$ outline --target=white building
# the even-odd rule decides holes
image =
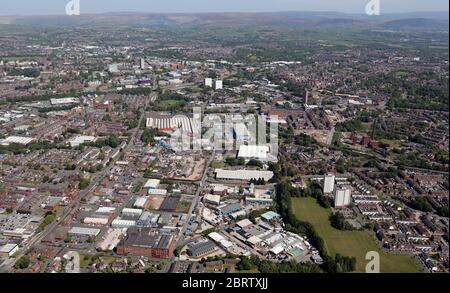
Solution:
[[[50,103],[53,105],[62,105],[75,104],[80,102],[78,98],[70,97],[66,98],[62,98],[54,99],[50,99]]]
[[[221,80],[216,80],[214,84],[214,89],[217,90],[223,89],[223,81]]]
[[[111,226],[113,228],[129,228],[135,226],[136,226],[136,221],[132,220],[128,220],[116,219],[112,221]]]
[[[122,215],[125,216],[133,216],[137,217],[141,216],[141,215],[143,211],[142,209],[125,208],[122,211]]]
[[[211,89],[213,85],[213,81],[212,78],[205,78],[205,87],[211,87]]]
[[[254,159],[262,161],[268,161],[269,159],[269,155],[270,149],[268,146],[252,145],[242,145],[239,147],[238,158],[244,158],[245,160],[249,160]]]
[[[9,145],[13,143],[18,144],[27,145],[34,141],[35,140],[34,138],[17,136],[10,136],[2,140],[0,140],[0,145],[8,146]]]
[[[323,191],[325,194],[329,194],[333,192],[334,188],[335,180],[335,176],[331,174],[329,174],[325,176],[324,180]]]
[[[96,228],[78,227],[72,227],[68,232],[69,235],[75,235],[88,236],[92,236],[94,237],[98,235],[101,231],[100,229]]]
[[[220,203],[220,199],[221,199],[220,195],[208,194],[206,194],[203,199],[205,204],[217,205],[217,207]]]
[[[337,207],[345,207],[351,204],[351,188],[349,187],[340,187],[335,190],[334,197],[334,206]]]
[[[95,225],[106,225],[109,221],[109,219],[108,218],[94,217],[85,217],[83,221],[84,224]]]
[[[160,180],[158,179],[149,179],[146,183],[143,188],[146,189],[156,189],[160,183]]]
[[[148,197],[141,197],[137,198],[133,206],[137,208],[144,208],[145,205],[148,199]]]
[[[73,147],[77,147],[82,144],[84,143],[93,142],[94,142],[98,139],[94,136],[77,136],[69,141],[70,146]]]
[[[148,191],[148,195],[155,196],[163,196],[167,195],[167,190],[165,189],[149,189]]]
[[[15,253],[19,251],[19,246],[16,244],[6,244],[2,246],[0,246],[0,256],[8,257],[12,257]]]
[[[217,179],[234,180],[246,180],[248,181],[252,179],[258,179],[263,178],[266,182],[270,180],[274,175],[275,174],[271,171],[267,171],[249,170],[241,169],[243,170],[231,170],[215,169],[216,177]]]

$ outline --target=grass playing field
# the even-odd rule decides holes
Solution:
[[[376,251],[380,253],[380,268],[381,272],[423,272],[422,268],[415,258],[405,255],[397,255],[384,252],[379,246],[372,233],[368,231],[342,231],[334,228],[330,225],[329,218],[331,210],[323,208],[317,204],[315,199],[311,198],[292,198],[292,206],[294,214],[301,220],[311,223],[315,228],[318,233],[323,239],[328,253],[333,256],[337,253],[347,256],[354,256],[357,260],[356,272],[365,272],[366,261],[365,256],[368,251]]]

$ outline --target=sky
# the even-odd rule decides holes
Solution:
[[[256,12],[279,11],[333,11],[349,13],[356,13],[360,14],[365,13],[365,6],[371,1],[377,1],[375,0],[79,0],[82,14],[117,12],[142,12],[165,13],[186,12],[184,13],[197,12]],[[47,15],[64,14],[66,5],[70,0],[0,0],[0,15]],[[377,0],[381,2],[381,13],[394,13],[428,11],[449,11],[449,0]]]

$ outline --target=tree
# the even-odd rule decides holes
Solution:
[[[79,184],[78,187],[80,190],[83,190],[87,188],[90,184],[90,180],[87,178],[80,178]]]
[[[30,264],[30,260],[29,257],[25,256],[23,256],[17,260],[14,266],[17,269],[24,269],[28,268]]]
[[[337,229],[342,230],[351,230],[353,229],[351,225],[350,224],[346,222],[345,218],[341,212],[337,212],[330,216],[330,220],[331,226]]]
[[[418,210],[426,212],[430,212],[432,211],[432,207],[430,203],[428,202],[426,198],[422,197],[416,197],[411,203],[411,207]]]

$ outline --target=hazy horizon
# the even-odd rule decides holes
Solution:
[[[82,14],[128,13],[206,13],[241,12],[245,13],[252,12],[335,12],[357,14],[364,14],[366,5],[371,0],[343,0],[339,1],[331,0],[247,0],[229,0],[225,2],[216,0],[173,0],[169,1],[155,0],[151,1],[139,0],[80,0]],[[22,16],[45,15],[64,15],[65,7],[69,0],[15,0],[14,2],[2,3],[0,10],[0,16]],[[448,12],[450,3],[446,0],[430,0],[426,1],[420,0],[381,0],[381,13],[391,14],[393,13]]]

